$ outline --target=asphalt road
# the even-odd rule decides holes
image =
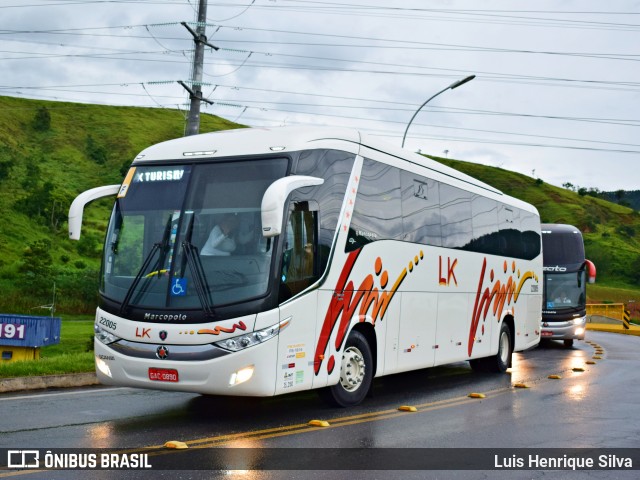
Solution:
[[[215,397],[124,388],[99,387],[20,394],[0,395],[0,449],[70,449],[63,452],[95,452],[81,449],[131,449],[126,452],[145,453],[154,470],[51,471],[43,470],[0,470],[0,478],[18,476],[30,479],[51,478],[234,478],[253,479],[298,478],[508,478],[607,478],[640,478],[640,422],[637,405],[640,395],[640,338],[590,331],[587,339],[595,344],[577,342],[573,349],[566,349],[561,342],[543,343],[539,348],[514,355],[514,367],[506,374],[477,374],[463,363],[380,378],[375,380],[373,397],[357,408],[336,409],[326,406],[314,392],[262,399]],[[600,470],[497,469],[478,471],[473,459],[505,465],[519,460],[520,456],[542,451],[542,456],[565,452],[572,447],[609,455],[611,449],[635,448],[630,452],[634,469]],[[273,458],[296,470],[255,470]],[[164,448],[165,441],[184,441],[189,449],[177,450]],[[423,469],[425,463],[440,465],[460,470],[450,471]],[[327,420],[329,427],[308,426],[310,420]],[[200,468],[214,468],[221,462],[231,465],[224,470],[196,470]],[[248,449],[236,464],[233,456],[239,448]],[[399,411],[399,406],[414,406],[417,412]],[[484,394],[484,398],[469,398],[471,392]],[[604,352],[596,356],[598,346]]]

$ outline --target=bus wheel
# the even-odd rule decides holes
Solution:
[[[564,346],[568,348],[569,348],[573,347],[574,341],[573,339],[565,339],[564,342]]]
[[[357,405],[363,401],[370,388],[373,376],[373,358],[369,344],[363,334],[357,331],[352,331],[347,340],[342,356],[340,371],[340,379],[337,385],[320,390],[322,398],[335,406],[348,407]]]
[[[501,326],[498,342],[498,352],[495,356],[470,360],[469,363],[474,371],[485,372],[505,372],[510,367],[513,348],[513,342],[511,332],[511,330],[507,324],[503,322]]]
[[[489,366],[489,370],[496,372],[505,372],[511,364],[511,360],[513,348],[513,342],[511,332],[511,330],[507,324],[503,322],[501,326],[498,343],[498,352],[495,357],[492,357]]]

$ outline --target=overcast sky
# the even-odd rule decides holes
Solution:
[[[630,0],[536,0],[343,0],[321,1],[275,0],[208,0],[206,35],[220,50],[206,50],[203,94],[215,104],[203,106],[203,111],[251,126],[324,125],[356,127],[400,146],[408,121],[423,102],[457,80],[476,74],[473,81],[437,96],[417,115],[408,132],[405,148],[514,170],[558,186],[565,183],[604,190],[640,190],[640,1]],[[187,109],[188,96],[177,82],[190,80],[193,39],[180,22],[195,22],[198,0],[0,0],[0,95],[87,103]]]

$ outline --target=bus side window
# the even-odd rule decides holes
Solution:
[[[318,277],[317,254],[317,225],[318,221],[317,210],[313,211],[308,209],[309,202],[299,202],[290,214],[284,234],[283,258],[282,263],[280,297],[281,302],[299,293],[316,281]]]

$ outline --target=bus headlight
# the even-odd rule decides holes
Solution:
[[[110,344],[120,340],[120,338],[96,324],[94,324],[94,328],[95,338],[97,339],[102,343],[106,345]]]
[[[214,345],[229,351],[236,352],[244,349],[264,342],[275,336],[290,323],[290,317],[288,319],[261,330],[223,340],[218,342],[214,342]]]

